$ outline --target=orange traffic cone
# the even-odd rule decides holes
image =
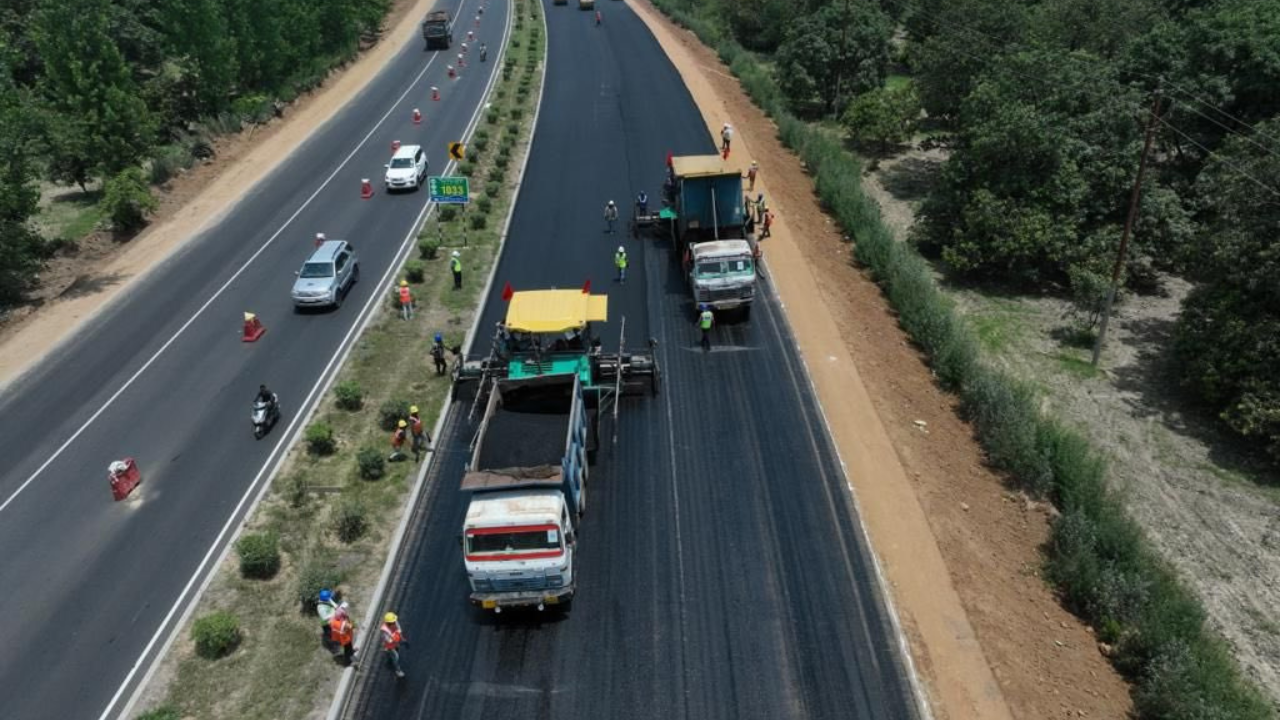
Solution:
[[[374,193],[372,185],[369,179],[362,179],[361,199],[370,199]]]
[[[412,113],[413,123],[417,125],[421,124],[422,120],[422,115],[419,109],[414,108]]]
[[[265,332],[265,327],[253,312],[244,312],[244,319],[243,334],[242,338],[243,342],[256,342]]]
[[[475,36],[474,31],[468,31],[468,41],[474,42],[475,38]]]
[[[438,87],[431,87],[432,95],[432,101],[440,101],[440,95]]]
[[[393,154],[399,150],[401,146],[401,141],[397,140],[392,140],[391,147]]]
[[[142,480],[140,472],[134,459],[127,457],[122,460],[113,462],[109,466],[109,480],[113,497],[116,502],[125,499]]]
[[[479,27],[480,25],[480,17],[478,14],[475,18],[475,27]]]
[[[324,233],[316,233],[315,240],[315,246],[318,247],[326,241],[326,237]]]
[[[457,67],[461,68],[465,67],[465,61],[464,54],[460,53],[457,57]]]
[[[461,44],[460,48],[463,54],[465,55],[468,51],[468,44],[465,42]]]
[[[449,78],[454,79],[456,78],[455,70],[453,66],[450,64],[447,68],[447,73]]]

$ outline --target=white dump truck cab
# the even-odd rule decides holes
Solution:
[[[572,599],[575,587],[573,562],[575,546],[574,530],[570,511],[560,490],[551,488],[491,492],[474,495],[468,508],[463,535],[464,564],[471,584],[471,602],[482,608],[501,612],[504,607],[536,606],[540,611],[549,605],[567,605]]]
[[[756,271],[753,250],[746,239],[730,239],[704,242],[693,244],[690,249],[691,256],[688,269],[691,291],[697,305],[707,305],[716,310],[740,309],[747,312],[754,299],[756,288]]]

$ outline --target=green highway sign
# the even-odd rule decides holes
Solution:
[[[438,203],[463,204],[469,203],[469,185],[467,177],[437,176],[429,176],[429,187],[430,201]]]

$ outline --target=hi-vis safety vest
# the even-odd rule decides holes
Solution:
[[[627,255],[624,251],[619,253],[615,253],[615,265],[620,269],[625,269],[628,265],[628,260]]]
[[[396,650],[402,641],[402,634],[400,629],[398,623],[390,624],[384,622],[381,627],[384,649],[389,650]]]
[[[354,638],[354,627],[349,619],[335,615],[330,621],[330,633],[333,640],[340,645],[344,645],[351,644]]]
[[[457,273],[461,272],[462,268],[461,263],[459,258],[453,257],[455,258],[451,258],[451,268],[452,272]]]
[[[409,421],[411,432],[415,435],[420,435],[423,431],[423,425],[420,417],[411,414]]]
[[[409,287],[399,287],[399,297],[401,305],[409,305],[411,302],[411,295]]]
[[[405,428],[397,428],[394,432],[392,438],[392,443],[393,447],[398,448],[404,443],[405,437]]]
[[[713,313],[709,310],[705,310],[701,314],[699,323],[701,330],[710,330],[713,323]]]

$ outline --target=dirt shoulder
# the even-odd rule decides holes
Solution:
[[[799,160],[776,141],[776,126],[746,97],[740,86],[711,51],[644,2],[631,5],[645,19],[686,82],[713,135],[726,120],[736,127],[734,147],[738,159],[759,161],[762,189],[779,219],[765,244],[766,262],[817,389],[875,551],[881,563],[935,718],[1125,717],[1130,707],[1127,687],[1099,651],[1091,630],[1063,609],[1039,575],[1042,560],[1038,548],[1048,538],[1050,509],[1011,493],[987,467],[971,428],[959,420],[955,399],[938,390],[924,362],[900,328],[876,285],[851,265],[848,245],[822,210]]]
[[[81,328],[165,258],[222,217],[253,185],[272,171],[284,159],[277,149],[300,143],[337,112],[384,67],[401,47],[418,33],[418,22],[436,0],[395,0],[380,40],[347,66],[333,71],[321,87],[303,96],[286,108],[282,118],[215,141],[215,159],[198,165],[169,182],[158,193],[160,205],[149,228],[124,244],[114,240],[106,232],[96,232],[84,240],[74,254],[56,258],[41,276],[41,285],[33,294],[44,302],[14,311],[0,326],[0,389],[11,382]]]

